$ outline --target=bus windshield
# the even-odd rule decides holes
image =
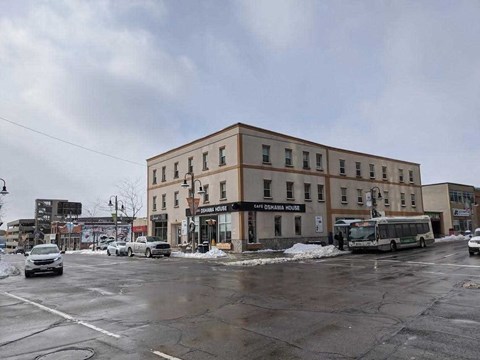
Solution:
[[[355,226],[350,229],[350,237],[349,237],[351,241],[366,240],[375,240],[375,227],[374,225],[371,225],[367,226]]]

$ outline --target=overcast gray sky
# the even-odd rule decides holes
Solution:
[[[59,198],[82,202],[86,207],[100,199],[106,203],[122,179],[146,179],[145,159],[238,122],[246,123],[328,145],[420,163],[423,183],[454,182],[480,186],[480,20],[480,1],[302,1],[296,0],[208,1],[118,1],[20,1],[0,0],[0,118],[0,177],[6,180],[10,194],[4,197],[3,222],[33,217],[35,198]],[[4,119],[99,152],[110,154],[139,164],[124,162],[69,145],[11,123]]]

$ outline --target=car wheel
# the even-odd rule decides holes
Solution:
[[[128,248],[127,254],[129,257],[133,257],[133,253],[131,248]]]
[[[26,278],[28,278],[32,276],[31,272],[25,270],[25,274],[24,272]]]
[[[164,256],[166,257],[170,257],[170,254],[165,254]]]
[[[145,255],[147,258],[151,258],[152,257],[151,250],[148,248],[147,247],[145,254]]]
[[[108,249],[107,251],[107,255],[110,256],[112,255],[110,253]]]
[[[119,253],[117,249],[116,252],[116,256],[119,256]]]
[[[63,275],[63,268],[57,271],[57,275]]]
[[[397,250],[397,246],[395,241],[391,241],[390,245],[390,249],[393,253],[394,252]]]

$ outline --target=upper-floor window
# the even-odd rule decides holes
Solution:
[[[405,193],[400,193],[401,206],[403,207],[407,206],[406,205]]]
[[[382,178],[383,180],[387,180],[387,168],[386,166],[382,166]]]
[[[304,198],[306,201],[310,201],[311,199],[311,184],[309,183],[304,183]]]
[[[179,177],[179,172],[178,167],[179,163],[177,162],[175,162],[174,165],[174,177],[175,179]]]
[[[302,235],[301,216],[295,216],[295,235]]]
[[[193,173],[193,157],[189,157],[188,160],[188,166],[187,170],[189,170],[186,172]]]
[[[203,197],[203,202],[205,203],[209,203],[209,185],[207,184],[208,185],[204,185],[203,188],[204,192]]]
[[[411,196],[411,205],[412,207],[416,207],[416,199],[415,194],[412,193]]]
[[[162,204],[161,202],[162,209],[166,209],[166,194],[162,194]]]
[[[221,147],[219,150],[219,165],[221,166],[226,164],[226,151],[225,147]]]
[[[292,182],[287,182],[286,185],[286,189],[287,199],[294,199],[294,183]]]
[[[153,170],[152,183],[153,185],[157,184],[157,170],[155,169]]]
[[[361,177],[361,164],[360,162],[356,162],[356,177]]]
[[[403,169],[399,169],[399,182],[403,183],[404,181],[404,174]]]
[[[290,149],[285,149],[285,166],[293,166],[292,154],[292,150]]]
[[[370,177],[371,179],[375,179],[375,165],[373,164],[369,164],[370,173]]]
[[[348,203],[347,194],[347,188],[342,187],[341,190],[341,203],[345,203],[344,204]]]
[[[264,179],[263,181],[264,189],[264,198],[272,198],[271,187],[272,182],[273,181]]]
[[[164,182],[166,181],[166,166],[162,166],[162,168],[161,181]]]
[[[202,161],[203,167],[202,165],[202,170],[208,170],[208,152],[206,152],[202,154]]]
[[[318,170],[322,170],[323,168],[323,158],[322,154],[317,153],[316,156],[316,169]]]
[[[180,192],[176,191],[174,193],[174,207],[179,207],[179,193]]]
[[[304,151],[303,154],[303,168],[306,169],[310,169],[310,163],[309,156],[309,152]]]
[[[270,158],[270,146],[268,145],[262,145],[262,159],[263,163],[269,164],[271,163]]]
[[[152,201],[152,211],[156,211],[157,209],[157,196],[153,196]]]
[[[226,181],[222,181],[224,182],[220,182],[220,199],[223,200],[227,198],[227,190]]]
[[[359,204],[363,204],[363,193],[362,189],[357,189],[357,203]]]
[[[340,168],[339,174],[342,175],[346,175],[345,164],[345,160],[341,159],[339,161],[339,170]]]
[[[324,201],[324,185],[322,184],[317,184],[317,197],[318,201]]]
[[[413,170],[409,170],[409,181],[410,183],[414,183],[414,179]]]
[[[389,200],[389,193],[388,191],[384,191],[383,193],[384,203],[385,206],[389,206],[390,205]]]

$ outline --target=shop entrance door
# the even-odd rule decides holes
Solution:
[[[217,230],[218,216],[209,216],[207,217],[201,217],[200,224],[200,242],[202,243],[207,242],[208,244],[212,244],[212,240],[215,244],[217,240]]]

